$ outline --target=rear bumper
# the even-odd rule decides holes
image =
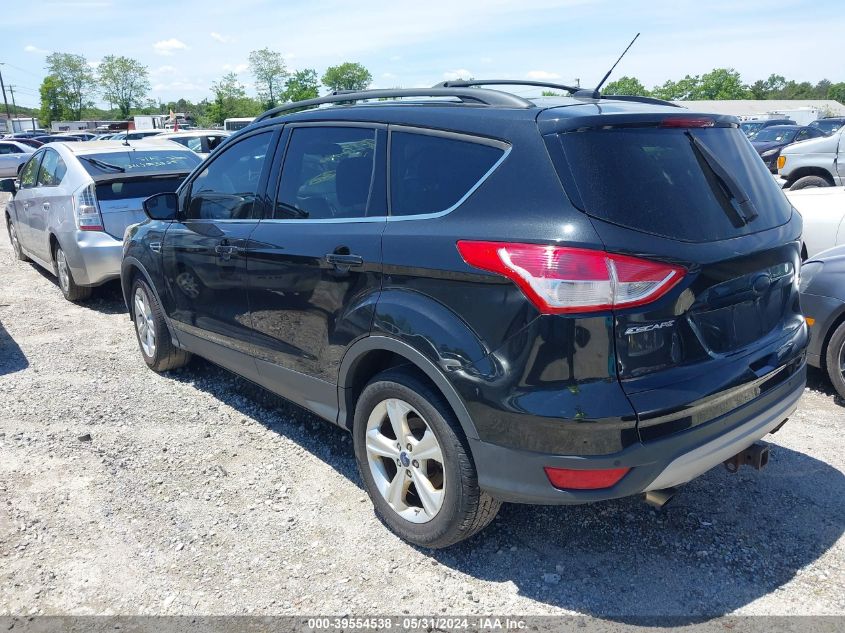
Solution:
[[[97,231],[76,231],[60,238],[60,242],[67,258],[74,280],[78,285],[87,286],[95,286],[120,277],[123,243],[106,233]]]
[[[756,399],[706,424],[651,442],[634,444],[614,454],[597,456],[559,455],[525,451],[496,445],[479,440],[469,440],[478,472],[480,486],[495,497],[508,502],[556,505],[585,503],[634,495],[645,491],[675,486],[689,481],[743,450],[776,428],[794,411],[803,392],[806,380],[806,365],[802,364],[801,368],[780,385]],[[578,491],[557,490],[549,482],[544,471],[546,466],[571,469],[607,469],[627,467],[631,469],[624,478],[612,487],[600,490]]]

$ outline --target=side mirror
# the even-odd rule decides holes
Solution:
[[[17,191],[16,180],[11,178],[7,179],[0,180],[0,192],[7,193],[14,195]]]
[[[176,219],[178,211],[178,196],[174,193],[159,193],[148,198],[144,201],[143,206],[145,212],[148,217],[153,220],[171,221]]]

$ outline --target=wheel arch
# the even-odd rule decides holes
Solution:
[[[443,395],[455,414],[465,434],[468,439],[478,439],[478,433],[467,409],[456,389],[434,362],[409,344],[397,339],[380,335],[370,335],[355,342],[346,352],[340,366],[338,378],[338,424],[351,430],[353,423],[355,405],[360,394],[364,387],[371,378],[384,370],[405,365],[409,365],[417,371],[435,388]]]
[[[797,168],[789,174],[787,182],[787,187],[790,187],[801,178],[808,176],[818,176],[824,179],[832,186],[834,185],[833,175],[826,168],[815,166],[803,166]]]
[[[832,320],[824,335],[820,349],[820,362],[821,368],[825,371],[827,371],[826,362],[828,347],[831,339],[834,333],[845,321],[845,306],[842,306],[838,313]]]
[[[157,288],[153,282],[151,276],[142,262],[132,256],[128,256],[123,259],[120,273],[121,285],[121,289],[129,318],[133,319],[133,313],[131,299],[130,295],[135,278],[141,276],[154,294],[156,300],[161,307],[163,316],[172,340],[177,347],[181,347],[176,330],[172,326],[170,319],[164,308],[165,304],[162,301]]]

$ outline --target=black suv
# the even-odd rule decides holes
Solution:
[[[502,501],[541,504],[583,503],[643,493],[662,504],[678,485],[733,457],[766,463],[765,447],[748,448],[790,416],[804,388],[807,329],[798,304],[801,222],[732,117],[697,114],[653,100],[577,93],[572,97],[531,100],[466,82],[423,89],[338,94],[276,108],[228,140],[173,193],[155,196],[144,203],[151,220],[129,229],[121,279],[145,362],[156,371],[172,370],[197,353],[351,431],[361,477],[381,519],[405,540],[429,547],[445,547],[478,532],[492,520]]]

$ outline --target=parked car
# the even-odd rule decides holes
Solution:
[[[740,128],[748,138],[753,139],[757,133],[766,128],[778,125],[796,125],[796,121],[786,118],[781,118],[777,119],[766,119],[747,121],[741,123]]]
[[[845,117],[825,117],[816,120],[808,124],[811,127],[818,129],[828,136],[845,126]]]
[[[193,153],[172,143],[154,144],[148,141],[143,148],[127,147],[119,143],[103,142],[52,143],[35,151],[21,170],[18,184],[11,180],[2,180],[2,190],[14,194],[6,209],[6,224],[16,257],[21,260],[31,260],[57,276],[62,293],[70,301],[80,301],[90,296],[93,287],[119,276],[124,232],[127,226],[144,218],[141,204],[143,199],[155,193],[174,189],[201,160]]]
[[[476,533],[493,519],[502,501],[548,504],[582,503],[640,494],[660,506],[682,484],[723,462],[765,464],[768,448],[756,441],[784,424],[804,390],[807,328],[797,302],[801,222],[739,129],[736,118],[697,113],[636,98],[592,102],[571,98],[529,100],[470,81],[431,89],[367,91],[334,95],[276,108],[227,141],[174,192],[153,196],[144,203],[150,220],[128,229],[122,271],[122,286],[144,361],[156,372],[180,367],[197,353],[350,430],[362,481],[381,519],[402,538],[425,547],[444,547]],[[370,104],[291,110],[363,99]],[[441,99],[388,101],[425,95]]]
[[[77,140],[86,141],[96,140],[99,136],[96,134],[91,132],[81,131],[72,131],[67,133],[64,135],[76,138]]]
[[[804,263],[801,272],[801,302],[811,334],[807,355],[808,363],[825,371],[840,397],[845,398],[845,246],[841,246],[827,250]]]
[[[845,127],[829,136],[813,139],[787,147],[782,150],[777,162],[780,184],[793,190],[815,187],[845,186],[845,142],[843,142]]]
[[[170,132],[159,135],[157,138],[166,139],[180,144],[195,152],[204,158],[213,152],[231,133],[219,130],[187,130],[189,131]]]
[[[845,187],[827,187],[823,188],[810,188],[802,190],[785,192],[790,203],[796,208],[803,218],[802,253],[803,259],[814,257],[821,252],[841,244],[845,244]]]
[[[822,131],[807,126],[787,125],[766,127],[758,132],[751,141],[753,146],[771,172],[777,174],[777,159],[783,148],[794,143],[825,136]]]
[[[51,134],[45,135],[33,138],[43,144],[47,144],[61,142],[80,142],[79,138],[73,136],[56,134]]]
[[[34,129],[21,132],[17,132],[6,136],[7,139],[15,140],[23,138],[35,138],[41,136],[47,135],[50,133],[46,130],[40,129]]]
[[[44,144],[31,138],[14,138],[14,142],[20,143],[30,147],[34,150],[40,147]]]
[[[18,141],[2,140],[0,143],[0,178],[12,178],[16,177],[21,167],[29,158],[35,150],[35,149]]]
[[[135,140],[140,140],[161,135],[165,131],[161,129],[155,129],[153,130],[131,130],[127,132],[123,133],[123,137],[121,140],[125,139],[130,141]]]

